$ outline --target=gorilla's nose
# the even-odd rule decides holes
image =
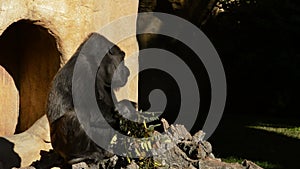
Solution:
[[[128,68],[126,67],[125,66],[124,73],[125,77],[128,77],[130,74],[130,72]]]

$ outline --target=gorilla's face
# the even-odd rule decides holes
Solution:
[[[113,89],[117,89],[123,86],[127,83],[128,77],[130,73],[128,68],[125,66],[124,61],[125,54],[118,46],[114,45],[108,52],[103,59],[100,65],[99,75],[100,75],[103,80],[105,88],[106,87],[112,87]]]

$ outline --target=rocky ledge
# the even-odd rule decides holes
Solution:
[[[103,160],[100,164],[92,165],[83,162],[67,166],[76,169],[105,168],[109,169],[116,168],[133,169],[146,168],[169,169],[181,169],[185,168],[190,169],[260,169],[262,168],[250,161],[246,160],[241,164],[235,163],[226,163],[221,161],[221,159],[215,158],[212,152],[212,145],[208,142],[204,140],[205,133],[203,131],[199,131],[192,136],[183,125],[169,125],[167,121],[163,119],[162,122],[165,132],[162,134],[158,132],[154,132],[153,136],[160,139],[151,142],[131,144],[132,145],[127,148],[138,154],[143,154],[144,150],[147,154],[151,153],[151,157],[136,159],[127,157],[123,157],[115,155],[109,159]],[[52,150],[48,152],[41,150],[41,159],[33,163],[28,169],[43,168],[66,168],[61,159]]]

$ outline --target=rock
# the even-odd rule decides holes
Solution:
[[[7,144],[3,145],[0,145],[0,152],[5,155],[0,155],[0,162],[5,162],[8,167],[6,168],[18,167],[22,167],[29,166],[32,162],[40,159],[40,150],[48,151],[52,148],[50,143],[49,126],[46,116],[44,116],[37,121],[36,121],[34,125],[24,132],[19,134],[6,137],[1,137],[1,139],[8,141],[5,143],[10,143],[12,147],[8,147]],[[8,152],[12,154],[10,155],[4,154],[3,152]],[[0,144],[4,144],[5,142],[0,142]],[[2,150],[5,149],[6,151]]]
[[[151,143],[153,148],[150,150],[155,155],[151,157],[151,164],[155,163],[157,165],[156,168],[161,169],[180,169],[184,168],[191,169],[220,169],[224,168],[229,169],[263,169],[252,162],[245,160],[242,165],[237,163],[227,163],[223,162],[219,159],[214,158],[212,152],[212,147],[210,143],[201,139],[204,134],[202,131],[197,132],[193,137],[189,135],[184,126],[180,125],[171,125],[164,136],[158,132],[154,132],[154,136],[161,139]],[[99,164],[95,165],[89,165],[84,162],[77,163],[72,165],[72,169],[100,169],[109,168],[136,169],[140,168],[138,164],[142,164],[140,160],[137,164],[133,159],[129,165],[126,157],[120,157],[115,155],[108,159],[103,160]],[[46,152],[44,151],[40,153],[42,157],[39,161],[35,162],[32,166],[36,167],[30,167],[27,169],[42,168],[59,167],[64,165],[63,161],[56,157],[53,151]],[[130,149],[134,149],[136,147],[129,147],[132,145],[140,145],[140,143],[135,144],[133,143],[126,148]],[[122,146],[122,144],[118,144],[117,146]],[[154,166],[150,166],[150,168],[154,168]]]
[[[164,164],[165,165],[160,168],[188,168],[191,164],[196,163],[197,163],[197,160],[193,160],[188,157],[179,147],[175,146],[170,150],[164,153],[153,157],[156,162],[160,164]]]
[[[128,169],[139,169],[139,166],[133,161],[125,168]]]
[[[72,165],[72,169],[89,169],[89,166],[84,162],[80,162],[82,163],[79,163]]]
[[[192,140],[195,144],[196,143],[202,142],[205,136],[205,133],[201,130],[198,131],[198,132],[193,135]]]
[[[192,165],[191,165],[186,169],[198,169],[196,168]]]
[[[204,141],[200,144],[204,146],[203,147],[206,153],[208,154],[212,153],[212,147],[210,143],[206,141]]]
[[[34,167],[31,166],[27,167],[23,167],[19,169],[36,169],[35,167]],[[12,168],[13,169],[17,169],[19,168],[14,168],[16,167]]]
[[[174,124],[176,125],[171,125],[166,133],[171,139],[173,142],[177,144],[179,141],[186,140],[191,140],[192,138],[191,134],[188,132],[186,128],[182,125]]]
[[[165,133],[169,128],[170,126],[168,122],[163,118],[162,117],[161,122]]]
[[[17,125],[19,112],[19,93],[15,83],[13,79],[7,71],[7,70],[0,65],[0,98],[4,98],[0,100],[0,136],[11,135],[13,135],[15,131]]]
[[[106,169],[107,168],[116,168],[119,159],[118,156],[115,155],[113,156],[108,159],[106,159],[100,162],[100,168]]]
[[[252,162],[246,161],[242,165],[237,163],[227,163],[223,162],[219,159],[216,159],[212,153],[212,145],[207,141],[203,140],[205,133],[202,131],[197,132],[193,137],[187,132],[184,126],[180,125],[171,125],[165,133],[171,142],[164,142],[165,138],[161,137],[162,139],[155,144],[157,148],[153,151],[155,155],[153,158],[156,164],[157,163],[162,165],[159,168],[163,169],[168,168],[181,168],[186,168],[215,169],[219,169],[223,168],[230,169],[247,169],[252,167],[254,169],[262,169]]]
[[[246,160],[245,159],[242,163],[243,166],[248,169],[263,169],[254,163],[250,161]]]
[[[222,168],[231,169],[248,169],[244,167],[240,164],[236,163],[227,163],[214,159],[206,159],[204,160],[199,160],[198,167],[198,168],[203,169],[224,169]]]

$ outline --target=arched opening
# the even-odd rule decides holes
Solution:
[[[60,52],[58,51],[55,38],[49,33],[49,30],[41,26],[35,25],[33,21],[25,20],[21,20],[14,23],[7,28],[0,37],[0,66],[3,67],[4,73],[0,74],[0,83],[4,84],[5,79],[10,75],[15,82],[5,86],[7,91],[11,88],[15,88],[19,91],[5,97],[0,95],[0,115],[1,116],[8,113],[12,113],[14,112],[6,112],[6,108],[16,103],[14,99],[19,98],[19,104],[14,113],[19,112],[17,130],[14,132],[18,133],[27,129],[39,118],[45,113],[45,105],[50,84],[53,78],[60,66]],[[13,119],[5,119],[9,121]],[[0,88],[5,93],[4,89]]]

